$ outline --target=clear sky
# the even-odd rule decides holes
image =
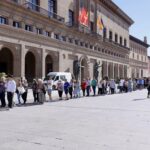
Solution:
[[[147,36],[148,42],[150,45],[150,0],[113,0],[123,11],[133,19],[135,23],[131,26],[130,30],[130,34],[142,40],[144,39],[144,36]],[[150,47],[149,50],[148,54],[150,55]]]

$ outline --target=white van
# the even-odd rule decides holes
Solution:
[[[72,78],[72,76],[70,72],[51,72],[47,74],[48,79],[50,77],[53,81],[53,89],[56,89],[57,84],[58,80],[62,80],[64,82],[66,78],[69,83]]]

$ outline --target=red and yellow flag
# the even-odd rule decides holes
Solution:
[[[100,32],[101,31],[104,29],[104,26],[102,18],[99,16],[97,18],[97,28]]]

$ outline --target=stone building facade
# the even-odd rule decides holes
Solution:
[[[147,50],[149,46],[147,43],[147,39],[145,36],[144,41],[142,41],[135,37],[130,35],[130,51],[131,49],[130,54],[130,77],[135,78],[149,77],[148,68],[148,59]]]
[[[150,77],[150,56],[148,56],[148,77]]]
[[[47,73],[53,71],[70,72],[74,75],[73,65],[75,60],[80,63],[80,72],[79,79],[80,79],[90,76],[92,79],[94,75],[93,70],[95,63],[99,63],[99,79],[106,76],[110,78],[115,78],[119,77],[124,78],[130,76],[129,57],[130,52],[129,27],[133,24],[133,20],[122,11],[113,1],[109,0],[56,0],[1,0],[0,3],[0,72],[4,72],[12,74],[16,77],[25,77],[29,80],[36,78],[41,78],[45,77]],[[79,16],[81,12],[81,6],[83,9],[83,5],[87,13],[88,21],[87,26],[80,23],[79,20]],[[104,29],[102,33],[98,33],[97,20],[98,16],[100,17],[103,24]]]

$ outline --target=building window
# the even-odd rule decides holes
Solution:
[[[88,48],[88,43],[85,43],[85,47]]]
[[[90,26],[92,33],[94,30],[94,23],[92,22],[90,22]]]
[[[62,41],[66,41],[66,37],[64,36],[62,36]]]
[[[21,26],[20,27],[20,22],[13,21],[13,27],[20,28]]]
[[[45,34],[47,37],[50,37],[51,35],[49,31],[46,31]]]
[[[78,40],[75,40],[75,44],[78,45]]]
[[[54,38],[59,40],[59,35],[58,34],[54,34]]]
[[[90,45],[90,49],[93,49],[93,45]]]
[[[38,28],[36,28],[36,33],[38,34],[42,34],[42,29]]]
[[[18,3],[20,1],[18,0],[13,0],[13,2]]]
[[[31,5],[30,3],[31,6],[30,6],[32,9],[33,10],[39,11],[39,7],[40,5],[39,0],[30,0]]]
[[[120,35],[120,45],[122,45],[122,37]]]
[[[0,24],[8,24],[7,18],[0,16]]]
[[[118,36],[119,35],[115,34],[115,42],[118,43]]]
[[[80,46],[83,46],[83,42],[80,42]]]
[[[51,13],[49,14],[51,17],[55,17],[54,13],[55,14],[57,14],[57,0],[48,0],[48,11]]]
[[[127,41],[128,40],[124,39],[124,44],[125,48],[127,45]]]
[[[113,37],[112,31],[109,31],[109,40],[112,41],[112,35]]]
[[[107,29],[105,27],[103,30],[103,37],[106,38],[107,38]]]
[[[33,32],[32,31],[32,26],[30,25],[25,25],[25,30]]]
[[[69,43],[73,43],[73,39],[71,38],[67,39],[69,40]]]
[[[97,50],[97,47],[95,45],[94,50]]]
[[[74,22],[74,12],[71,10],[69,10],[69,25],[72,26],[73,26]]]

